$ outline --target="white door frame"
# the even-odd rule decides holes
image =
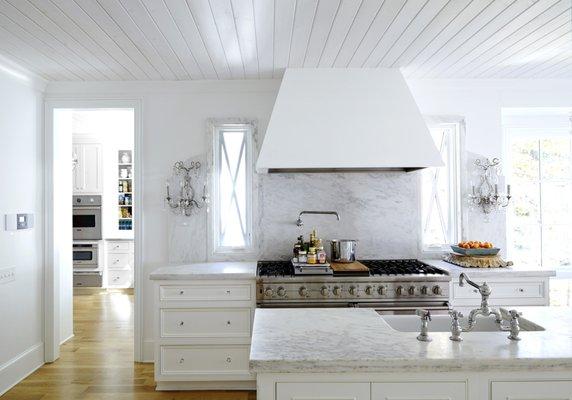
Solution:
[[[58,269],[53,265],[54,245],[51,236],[53,229],[53,168],[54,164],[53,151],[54,140],[53,123],[53,114],[55,109],[110,108],[134,108],[134,167],[136,172],[134,184],[136,189],[134,195],[134,203],[140,205],[134,209],[134,242],[135,246],[134,261],[134,356],[135,362],[142,361],[143,354],[142,324],[142,298],[141,293],[143,288],[142,257],[142,227],[143,217],[142,186],[143,166],[141,161],[142,147],[142,99],[50,98],[46,98],[44,112],[45,129],[44,150],[45,169],[44,202],[45,219],[44,256],[45,271],[44,276],[44,299],[45,303],[44,326],[45,362],[52,362],[59,358],[59,349],[60,345],[59,330],[60,319],[58,295],[59,281],[60,277]]]

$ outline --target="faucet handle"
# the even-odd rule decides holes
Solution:
[[[429,310],[420,309],[416,309],[416,315],[421,317],[421,319],[431,321],[431,314]]]
[[[458,320],[459,318],[463,318],[464,315],[459,311],[455,310],[451,310],[450,309],[449,314],[454,320]]]

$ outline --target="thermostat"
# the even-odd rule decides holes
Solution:
[[[29,229],[33,228],[34,224],[34,214],[28,213],[20,213],[16,214],[5,214],[5,229],[8,231],[15,231]]]

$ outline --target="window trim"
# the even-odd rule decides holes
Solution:
[[[208,259],[212,261],[243,260],[255,257],[256,236],[254,230],[254,217],[257,203],[255,193],[256,184],[255,165],[255,156],[257,127],[255,121],[242,119],[210,119],[207,124],[209,144],[211,148],[209,152],[208,168],[209,178],[208,183],[211,200],[208,209],[207,235],[208,251]],[[220,213],[217,207],[220,191],[217,175],[221,165],[220,138],[221,132],[229,129],[246,131],[245,155],[246,177],[246,204],[245,227],[248,243],[244,246],[235,247],[227,246],[221,246],[219,241]]]
[[[466,169],[465,132],[465,119],[461,116],[425,116],[427,127],[431,129],[438,125],[449,124],[456,126],[456,133],[454,143],[454,149],[449,149],[453,154],[455,162],[455,166],[449,166],[452,171],[453,178],[455,183],[454,200],[455,207],[449,210],[449,217],[454,221],[454,231],[455,241],[459,241],[465,236],[468,218],[468,210],[463,201],[464,195],[466,192]],[[450,252],[449,243],[445,243],[439,247],[426,247],[423,239],[425,219],[423,213],[423,200],[422,177],[420,172],[418,179],[419,192],[418,196],[420,221],[419,228],[419,251],[422,257],[435,258],[439,258]]]

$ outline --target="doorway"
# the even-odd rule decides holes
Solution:
[[[92,100],[56,101],[47,100],[45,109],[46,139],[45,146],[46,168],[45,187],[46,243],[45,296],[45,362],[53,362],[59,358],[60,346],[72,337],[74,332],[74,315],[73,304],[84,304],[73,296],[104,295],[110,292],[123,293],[129,300],[133,299],[133,353],[135,361],[141,361],[142,354],[140,298],[141,266],[141,191],[140,142],[140,101],[114,100]]]

